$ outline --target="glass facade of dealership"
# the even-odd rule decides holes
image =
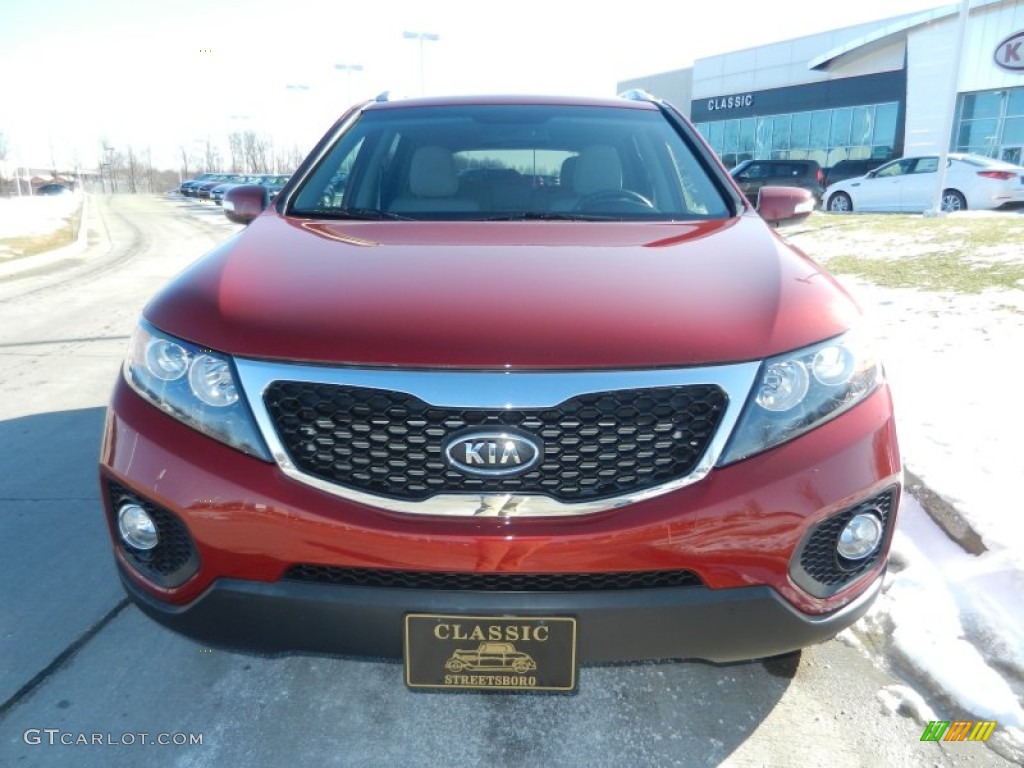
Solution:
[[[814,159],[823,167],[830,167],[840,160],[873,158],[885,161],[894,156],[899,125],[899,102],[881,103],[750,117],[745,117],[696,123],[697,127],[728,168],[748,159]]]
[[[953,137],[952,148],[958,151],[984,155],[1019,164],[1024,160],[1024,87],[961,94],[958,99],[956,128]]]

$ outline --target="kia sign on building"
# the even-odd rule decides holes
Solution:
[[[1024,72],[1024,29],[1007,38],[1000,43],[995,50],[994,57],[996,64],[1004,69],[1019,72]]]

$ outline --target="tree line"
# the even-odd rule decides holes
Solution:
[[[297,145],[276,146],[270,137],[252,130],[228,133],[226,146],[208,138],[178,145],[178,169],[156,168],[153,163],[151,147],[126,146],[115,148],[105,139],[100,142],[96,165],[99,174],[83,175],[83,182],[93,191],[136,194],[159,193],[175,188],[182,181],[204,172],[244,174],[292,173],[306,155]],[[0,131],[0,195],[17,194],[13,177],[5,178],[4,173],[10,148],[4,132]],[[52,175],[74,175],[79,165],[87,167],[88,163],[79,163],[76,158],[75,168],[52,168]],[[22,170],[22,191],[27,193],[27,183]]]

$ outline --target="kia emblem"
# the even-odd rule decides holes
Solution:
[[[445,454],[451,466],[463,473],[481,476],[509,476],[526,472],[539,461],[543,453],[541,445],[537,439],[522,433],[507,431],[497,432],[472,430],[459,433],[448,441],[445,447]]]

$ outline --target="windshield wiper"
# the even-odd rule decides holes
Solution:
[[[582,221],[605,220],[608,216],[568,212],[560,213],[555,212],[521,211],[512,213],[486,217],[478,220],[487,221],[525,221],[529,220],[550,221]]]
[[[341,219],[364,220],[390,220],[411,221],[415,219],[386,211],[370,208],[322,208],[307,213],[314,215]]]

